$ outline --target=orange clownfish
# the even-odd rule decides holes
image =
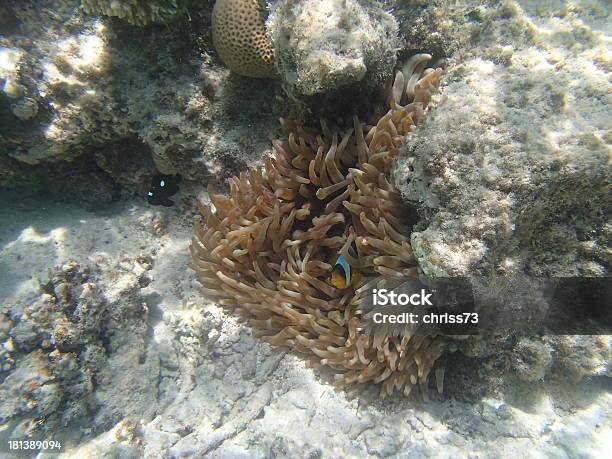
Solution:
[[[351,268],[351,267],[343,256],[339,254],[331,274],[330,283],[333,286],[339,289],[345,289],[350,287],[354,288],[358,288],[361,280],[361,276],[359,272]]]

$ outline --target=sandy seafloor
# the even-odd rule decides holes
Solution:
[[[451,398],[426,403],[395,396],[380,402],[365,394],[352,400],[329,384],[329,380],[305,366],[300,358],[262,343],[227,314],[200,296],[192,272],[187,269],[191,224],[180,215],[180,207],[158,210],[136,200],[125,200],[98,214],[72,205],[55,203],[42,197],[27,197],[4,193],[0,197],[3,222],[0,231],[0,297],[4,302],[39,294],[36,279],[45,278],[45,270],[70,260],[97,265],[99,284],[109,297],[134,280],[134,259],[144,254],[152,257],[151,282],[132,298],[147,304],[147,332],[143,346],[125,346],[109,358],[110,377],[94,394],[101,407],[92,423],[104,422],[105,416],[112,420],[106,433],[88,434],[92,426],[81,425],[65,435],[78,443],[69,446],[59,457],[302,457],[606,457],[612,445],[612,396],[606,388],[606,382],[598,378],[575,385],[513,382],[504,392],[505,398],[484,398],[473,403]],[[164,228],[156,233],[152,226],[155,219],[163,221]],[[120,272],[119,279],[109,280],[110,271]],[[116,412],[128,415],[116,420]]]

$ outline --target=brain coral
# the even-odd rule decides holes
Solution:
[[[287,120],[280,120],[287,140],[273,142],[274,152],[266,158],[263,169],[252,170],[230,180],[229,197],[209,190],[213,208],[200,204],[203,222],[197,223],[191,247],[192,264],[204,293],[241,315],[262,339],[273,345],[286,346],[307,356],[314,366],[327,366],[335,370],[335,384],[342,386],[372,381],[381,384],[381,397],[400,389],[407,395],[415,385],[420,385],[423,396],[427,397],[428,376],[446,346],[442,336],[366,336],[360,329],[359,297],[367,287],[338,289],[329,282],[335,256],[341,253],[355,271],[379,276],[376,280],[416,275],[417,269],[409,242],[410,227],[406,218],[407,209],[389,181],[390,166],[404,138],[421,118],[433,92],[438,88],[441,69],[423,69],[427,55],[420,55],[411,60],[402,72],[397,73],[390,102],[390,110],[373,125],[366,125],[354,117],[350,127],[332,129],[322,122],[320,131],[312,131]],[[443,371],[437,368],[435,372],[439,392],[442,388]]]
[[[266,34],[264,13],[265,9],[260,0],[217,0],[214,6],[212,16],[212,29],[213,43],[223,62],[233,71],[244,76],[255,77],[274,77],[276,73],[271,42]]]

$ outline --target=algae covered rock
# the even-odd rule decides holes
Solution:
[[[396,61],[397,36],[398,26],[393,16],[385,11],[378,2],[367,0],[332,0],[323,2],[316,0],[280,0],[274,7],[267,24],[273,43],[277,68],[288,90],[297,97],[310,97],[347,90],[364,97],[374,89],[378,89],[391,77]]]
[[[105,352],[103,347],[104,329],[102,325],[108,304],[94,283],[91,270],[74,262],[69,262],[54,270],[40,287],[38,298],[33,291],[30,301],[3,304],[1,311],[8,320],[7,340],[3,346],[11,351],[2,360],[12,362],[9,368],[4,368],[6,377],[0,386],[0,404],[4,407],[0,413],[0,422],[6,431],[23,435],[31,435],[41,430],[53,429],[87,415],[95,405],[91,398],[98,370],[104,365]],[[44,427],[39,421],[46,418]]]
[[[534,12],[531,19],[519,7],[507,12],[507,5],[489,11],[482,21],[496,26],[479,35],[480,48],[459,53],[450,59],[441,100],[415,135],[408,139],[403,155],[396,164],[395,183],[405,198],[420,208],[422,218],[410,242],[426,275],[508,275],[523,273],[534,276],[607,276],[612,263],[609,188],[611,182],[609,118],[610,92],[605,67],[598,64],[606,51],[602,42],[586,52],[574,54],[576,45],[567,43],[561,34],[547,41],[545,31],[533,22],[547,23],[547,14]],[[512,44],[501,48],[501,40]]]
[[[431,6],[425,22],[412,13],[417,35],[429,30],[429,39],[445,38],[439,52],[456,51],[448,59],[441,92],[424,121],[409,139],[395,165],[394,184],[419,211],[420,219],[412,234],[411,245],[425,276],[461,276],[546,278],[551,277],[608,277],[612,265],[609,186],[611,182],[609,118],[610,93],[605,43],[584,27],[583,36],[570,39],[559,20],[550,18],[550,12],[522,2],[507,1],[491,7],[462,4],[443,10],[449,23],[458,25],[453,30]],[[531,385],[536,382],[609,375],[610,341],[608,336],[519,337],[493,336],[482,339],[470,339],[458,346],[463,354],[485,358],[485,367],[511,369],[498,375],[490,387],[505,386],[508,375]],[[565,12],[559,2],[556,14],[569,22],[594,24],[606,16],[603,10]],[[533,289],[526,292],[512,292],[525,305],[530,304]],[[477,46],[465,44],[468,36]],[[548,27],[559,32],[549,36]]]
[[[552,365],[552,353],[551,346],[547,343],[538,338],[520,337],[511,354],[511,360],[513,368],[520,379],[529,382],[537,381],[544,379],[547,369]]]
[[[0,46],[0,75],[1,89],[4,94],[11,99],[16,100],[21,96],[23,89],[19,82],[19,65],[25,53],[19,49],[2,46]]]
[[[567,335],[553,338],[554,349],[557,356],[556,362],[559,373],[573,382],[578,381],[582,378],[596,376],[603,376],[612,377],[612,336],[608,335],[596,336],[598,335]]]
[[[146,309],[139,296],[140,289],[146,282],[151,261],[145,257],[124,260],[107,273],[95,263],[67,262],[51,270],[41,281],[38,291],[31,290],[19,300],[4,302],[0,307],[0,315],[3,325],[0,329],[1,350],[0,387],[0,440],[8,436],[38,438],[45,435],[58,435],[60,430],[75,422],[92,423],[92,416],[102,416],[108,410],[118,416],[118,407],[106,408],[109,402],[104,395],[108,386],[113,387],[115,362],[125,359],[136,361],[141,354],[146,332]],[[102,287],[110,280],[105,276],[112,276],[113,290]],[[147,391],[140,389],[144,396],[150,396]]]

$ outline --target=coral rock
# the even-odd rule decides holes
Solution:
[[[412,234],[411,243],[422,269],[430,276],[463,276],[478,273],[508,275],[524,273],[538,277],[607,276],[611,265],[609,216],[610,210],[609,185],[612,179],[610,164],[610,147],[605,136],[607,118],[602,114],[592,132],[584,132],[577,124],[567,122],[566,88],[553,86],[547,79],[532,76],[526,71],[518,76],[504,67],[476,58],[464,67],[451,69],[444,107],[425,120],[424,128],[408,140],[398,159],[393,182],[405,199],[421,206],[422,223]],[[585,114],[598,103],[596,97],[581,102]]]
[[[378,88],[391,77],[396,62],[397,34],[398,26],[393,16],[384,11],[378,3],[368,0],[332,0],[323,2],[316,0],[305,0],[298,2],[291,0],[280,0],[271,15],[268,25],[274,44],[274,50],[280,74],[290,90],[296,95],[309,96],[331,92],[355,85],[362,89]]]
[[[182,11],[185,1],[179,0],[83,0],[83,6],[86,12],[93,14],[103,14],[109,16],[118,17],[126,20],[131,24],[143,26],[153,22],[167,22]]]

